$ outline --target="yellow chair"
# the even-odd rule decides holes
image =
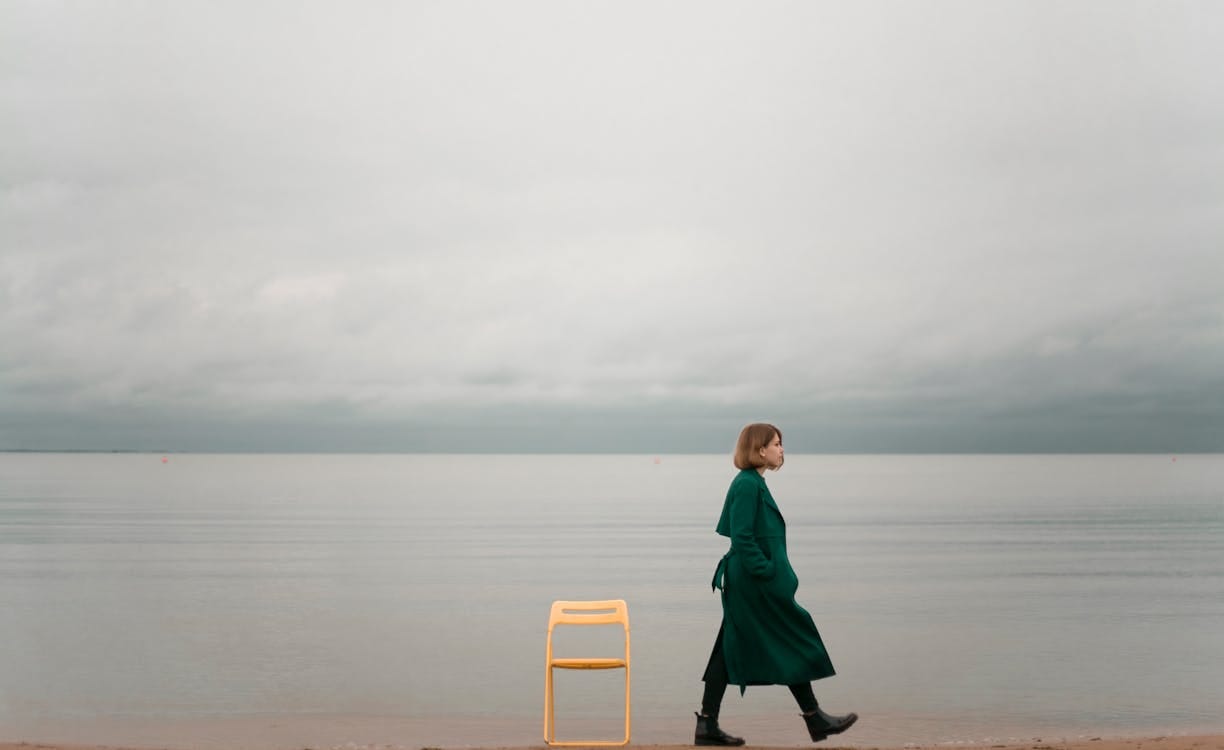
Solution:
[[[544,724],[544,741],[551,746],[626,746],[630,739],[630,631],[626,601],[622,600],[604,600],[600,601],[553,601],[549,620],[546,653],[546,670]],[[625,732],[623,741],[557,741],[555,734],[555,709],[553,672],[554,668],[571,669],[612,669],[623,668],[625,672]],[[595,625],[622,624],[624,631],[624,658],[554,658],[552,640],[555,626],[562,625]]]

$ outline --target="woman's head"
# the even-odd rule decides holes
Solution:
[[[774,426],[766,423],[752,423],[743,428],[738,439],[734,456],[734,465],[741,470],[768,468],[776,470],[782,466],[784,459],[781,443],[782,435],[780,430]]]

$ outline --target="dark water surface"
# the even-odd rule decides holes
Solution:
[[[52,726],[145,726],[206,720],[236,726],[262,716],[304,725],[325,717],[419,728],[401,744],[539,743],[546,617],[553,599],[625,598],[632,614],[634,740],[683,743],[700,696],[699,678],[721,613],[708,582],[727,542],[712,532],[733,469],[725,456],[654,456],[169,455],[0,454],[0,740],[49,738]],[[1038,736],[1109,735],[1224,730],[1224,456],[790,456],[783,471],[766,476],[785,517],[801,602],[813,613],[840,674],[815,686],[825,707],[860,712],[864,719],[840,744],[872,745]],[[729,690],[723,723],[757,743],[798,744],[804,737],[785,688],[751,688],[743,698]],[[617,727],[619,673],[562,675],[562,728],[583,734]],[[565,633],[565,649],[610,648],[617,641],[604,632]],[[124,740],[119,729],[92,741]]]

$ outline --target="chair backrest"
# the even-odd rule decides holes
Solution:
[[[625,630],[629,631],[629,622],[626,602],[622,600],[602,600],[598,601],[555,601],[552,605],[548,627],[550,633],[557,624],[595,625],[606,624],[622,624]]]

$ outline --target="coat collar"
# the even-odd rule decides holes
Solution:
[[[752,469],[741,470],[741,475],[750,475],[746,478],[756,483],[764,490],[763,497],[765,504],[781,517],[782,515],[779,508],[774,500],[763,475],[754,468]]]
[[[763,475],[755,468],[741,469],[741,475],[748,475],[753,480],[761,484],[766,484]]]

